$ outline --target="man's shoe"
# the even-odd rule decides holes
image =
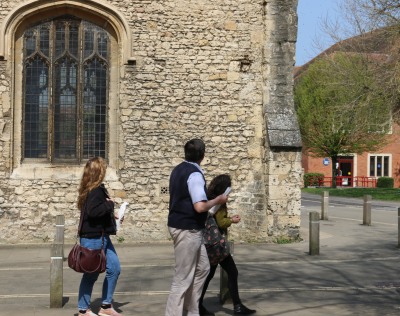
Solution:
[[[234,307],[234,315],[248,315],[256,313],[256,310],[253,310],[246,307],[245,305],[241,304],[236,304]]]
[[[215,316],[215,314],[214,313],[209,311],[202,305],[200,305],[199,308],[199,312],[200,316]]]

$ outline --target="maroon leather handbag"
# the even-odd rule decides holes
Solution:
[[[72,269],[77,272],[84,273],[101,273],[105,272],[106,268],[106,258],[104,248],[104,231],[102,234],[102,244],[101,249],[90,249],[82,246],[76,242],[70,252],[68,256],[68,266]],[[79,225],[77,239],[79,238],[80,233],[82,225],[83,217],[82,211]]]
[[[77,243],[73,247],[70,252],[68,256],[68,266],[72,269],[77,272],[84,273],[103,273],[106,269],[106,258],[103,246],[104,242],[103,238],[102,249],[92,249],[86,248]]]

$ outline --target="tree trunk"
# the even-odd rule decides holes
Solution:
[[[332,158],[331,156],[332,165],[332,169],[331,167],[332,173],[332,182],[331,186],[332,188],[336,188],[336,184],[337,170],[336,166],[337,164],[337,156],[333,156]]]

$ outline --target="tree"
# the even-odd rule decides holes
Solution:
[[[335,185],[336,170],[335,169],[338,155],[352,153],[360,153],[376,150],[384,145],[385,135],[393,122],[400,123],[400,100],[400,0],[342,0],[338,10],[342,17],[335,21],[326,18],[322,24],[323,31],[335,44],[301,69],[295,79],[295,99],[304,148],[314,157],[324,157],[329,156],[332,160],[332,169],[333,185]]]
[[[326,15],[321,24],[323,31],[330,39],[333,43],[337,43],[351,37],[366,35],[370,32],[381,29],[386,28],[386,36],[392,33],[398,33],[400,28],[400,2],[397,0],[338,0],[337,10],[338,14],[336,20]],[[321,49],[319,46],[317,40],[316,46]]]
[[[296,80],[294,93],[296,110],[304,147],[312,157],[330,157],[332,161],[332,185],[336,187],[336,165],[338,156],[342,154],[360,154],[364,152],[377,150],[385,144],[385,135],[391,127],[391,117],[393,102],[397,103],[397,92],[387,88],[387,83],[382,83],[381,75],[388,64],[386,60],[382,60],[380,55],[373,57],[368,54],[349,52],[336,52],[319,58],[312,63],[307,68]]]
[[[342,5],[343,12],[348,12],[347,18],[352,21],[366,30],[372,30],[389,26],[399,26],[400,22],[400,2],[397,0],[354,0],[350,1],[344,1]]]

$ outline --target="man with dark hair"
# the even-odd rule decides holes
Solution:
[[[218,204],[225,204],[228,196],[220,195],[212,200],[207,200],[206,189],[206,182],[200,164],[205,154],[205,143],[200,139],[193,139],[184,144],[185,160],[174,168],[171,174],[169,187],[170,191],[170,196],[168,222],[168,228],[174,244],[175,262],[175,272],[166,308],[165,316],[181,316],[184,310],[188,311],[187,316],[199,316],[199,301],[204,283],[210,268],[209,261],[203,241],[203,232],[208,210]]]
[[[198,162],[203,160],[205,153],[205,145],[203,141],[199,139],[192,139],[186,143],[184,147],[185,155],[185,160],[191,162]]]

